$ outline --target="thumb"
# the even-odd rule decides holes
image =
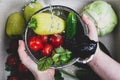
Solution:
[[[19,56],[22,62],[28,69],[33,70],[33,69],[37,68],[37,64],[28,56],[25,50],[25,46],[23,40],[19,40],[19,44],[18,51]]]
[[[88,30],[88,35],[91,40],[98,41],[98,36],[97,32],[96,27],[93,21],[88,18],[84,13],[82,16],[82,19],[87,26]]]

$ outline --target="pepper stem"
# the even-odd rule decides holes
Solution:
[[[35,30],[37,26],[37,22],[36,19],[32,18],[28,24],[28,27],[34,30],[34,28]]]

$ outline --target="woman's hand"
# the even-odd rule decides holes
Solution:
[[[117,70],[120,70],[120,64],[107,55],[102,51],[100,49],[98,44],[94,58],[87,64],[91,67],[91,69],[95,70],[93,71],[97,73],[95,74],[98,74],[102,80],[120,80],[120,71]],[[91,40],[98,41],[98,37],[96,28],[93,21],[88,18],[84,15],[83,14],[82,18],[86,25],[87,25],[89,33],[88,31],[88,35]]]
[[[37,80],[53,80],[54,78],[55,70],[51,69],[48,69],[44,71],[39,71],[37,67],[37,64],[32,60],[31,59],[27,54],[25,51],[25,46],[23,40],[19,40],[19,46],[18,50],[19,56],[23,64],[32,72],[36,79]]]
[[[98,37],[96,28],[94,22],[87,17],[86,15],[82,15],[82,19],[87,26],[88,30],[88,36],[91,40],[98,41]]]
[[[93,21],[85,15],[80,16],[82,17],[83,22],[87,25],[88,31],[88,36],[90,39],[95,41],[96,42],[100,41],[98,40],[98,36],[97,32],[96,27]],[[94,53],[96,53],[95,56],[101,51],[99,47],[99,43],[97,46],[96,52]]]

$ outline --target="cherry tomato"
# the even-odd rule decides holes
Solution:
[[[41,35],[41,39],[43,43],[49,42],[48,41],[48,36],[46,35]]]
[[[18,65],[18,72],[22,73],[26,73],[30,71],[29,70],[25,65],[20,62]]]
[[[11,67],[12,67],[16,65],[18,61],[18,57],[15,55],[9,55],[7,58],[7,62],[6,63]]]
[[[55,34],[51,36],[50,39],[50,40],[53,46],[54,45],[56,47],[60,46],[63,42],[63,38],[61,34]]]
[[[20,79],[16,76],[10,76],[9,75],[8,80],[18,80]]]
[[[41,36],[34,36],[30,38],[29,39],[28,44],[30,49],[34,51],[38,51],[38,50],[42,49],[43,45],[42,41],[40,37]]]
[[[43,48],[42,50],[42,54],[45,56],[49,56],[50,55],[53,48],[54,47],[50,44],[46,44]]]

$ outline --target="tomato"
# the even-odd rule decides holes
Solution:
[[[9,75],[8,80],[18,80],[20,79],[16,76],[10,76]]]
[[[53,48],[54,47],[50,44],[46,44],[43,48],[42,50],[42,54],[45,56],[49,56],[50,55]]]
[[[20,62],[18,65],[18,66],[17,70],[18,68],[18,72],[22,73],[26,73],[30,71],[29,70],[25,65]]]
[[[51,36],[50,39],[50,40],[53,46],[54,45],[56,47],[60,46],[63,42],[63,36],[60,34],[55,34]]]
[[[43,43],[49,42],[48,41],[48,36],[46,35],[42,35],[40,36]]]
[[[7,63],[6,61],[7,65],[9,65],[10,67],[14,67],[16,65],[18,61],[18,57],[15,55],[9,55],[7,58]]]
[[[30,49],[34,51],[38,51],[38,50],[42,49],[43,45],[42,41],[40,37],[41,36],[34,36],[30,38],[29,39],[28,44]]]

